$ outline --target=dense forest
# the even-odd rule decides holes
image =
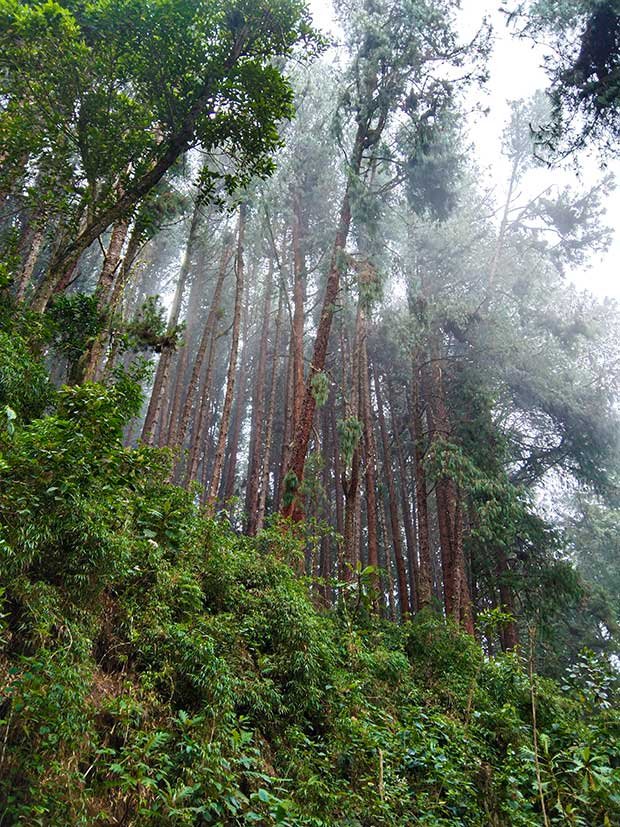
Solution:
[[[335,36],[320,31],[302,0],[0,0],[0,825],[250,825],[379,827],[612,827],[620,824],[620,317],[616,302],[576,287],[571,275],[609,250],[615,228],[606,208],[620,146],[620,3],[616,0],[533,0],[501,11],[511,37],[544,46],[547,88],[510,104],[495,179],[489,180],[469,128],[483,108],[495,33],[485,18],[465,37],[456,0],[334,0]],[[584,164],[596,173],[568,178],[566,171]]]

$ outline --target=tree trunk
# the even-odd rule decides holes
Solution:
[[[424,460],[423,424],[420,388],[421,381],[419,359],[419,354],[415,354],[412,361],[412,376],[411,433],[414,449],[415,482],[419,553],[418,600],[420,609],[430,606],[432,599],[432,569],[430,549],[430,538],[426,476]]]
[[[366,509],[367,517],[368,551],[368,564],[375,567],[379,566],[378,548],[376,485],[376,467],[377,457],[370,391],[366,324],[364,316],[361,346],[361,393],[365,456]],[[379,589],[378,578],[373,576],[373,583],[375,590]]]
[[[510,176],[507,195],[495,248],[488,279],[488,290],[483,305],[486,310],[491,299],[491,292],[495,284],[497,273],[499,268],[500,258],[504,241],[508,227],[508,222],[514,189],[517,183],[517,179],[519,158],[515,156]]]
[[[351,580],[357,561],[356,536],[356,510],[359,488],[359,473],[360,465],[359,448],[355,447],[352,458],[350,474],[347,478],[343,473],[342,480],[342,486],[344,493],[344,527],[343,550],[343,570],[340,574],[347,580]]]
[[[121,267],[119,277],[115,279],[110,301],[111,312],[116,312],[120,305],[132,275],[133,269],[141,249],[142,241],[140,228],[134,227],[129,239]]]
[[[323,409],[322,424],[322,437],[323,455],[325,459],[323,467],[324,511],[324,518],[327,525],[332,524],[332,499],[330,495],[332,476],[329,461],[333,448],[332,444],[329,409],[326,404]],[[321,537],[320,556],[320,565],[318,575],[321,582],[320,592],[324,606],[329,606],[331,602],[331,588],[330,584],[331,566],[331,544],[332,540],[330,534],[326,533]]]
[[[395,409],[395,402],[393,390],[389,377],[385,376],[388,393],[388,404],[391,415],[392,432],[393,432],[399,478],[399,489],[401,497],[401,506],[407,551],[408,572],[410,581],[411,609],[415,613],[419,605],[418,589],[419,569],[415,528],[408,493],[408,485],[407,472]]]
[[[179,423],[183,401],[184,391],[186,387],[189,357],[189,350],[192,340],[188,326],[184,332],[184,343],[174,369],[170,377],[170,383],[171,387],[169,405],[167,412],[168,424],[167,432],[160,438],[160,443],[167,447],[175,445],[176,433]]]
[[[260,336],[258,359],[252,403],[252,413],[248,467],[248,474],[246,494],[247,532],[252,537],[256,532],[258,505],[259,478],[261,469],[260,464],[264,420],[266,367],[273,284],[273,259],[270,259],[264,289],[261,337]]]
[[[45,238],[45,233],[42,227],[38,227],[32,234],[30,240],[26,257],[17,281],[15,297],[18,303],[23,302],[27,290],[31,282],[34,271],[42,249]]]
[[[216,330],[212,330],[209,340],[207,359],[207,365],[200,395],[200,405],[194,410],[192,434],[191,432],[189,455],[185,477],[186,487],[194,479],[196,479],[201,456],[201,450],[206,443],[210,420],[210,404],[212,400],[212,387],[216,353],[218,340],[222,334],[216,334]]]
[[[236,285],[230,357],[223,408],[211,479],[207,499],[210,506],[214,505],[220,485],[226,441],[228,435],[235,383],[242,310],[244,285],[244,266],[243,251],[245,227],[246,205],[242,204],[239,209],[239,215],[237,245],[237,252],[235,265],[236,275]]]
[[[396,621],[396,611],[391,556],[391,547],[388,535],[384,496],[380,495],[378,499],[378,503],[379,507],[378,512],[384,555],[384,563],[385,567],[384,572],[387,585],[387,606],[389,617],[392,621]],[[381,601],[381,606],[385,607],[385,596],[382,588]]]
[[[114,287],[110,301],[110,315],[116,314],[121,304],[124,291],[131,276],[132,264],[126,265],[127,257],[131,255],[131,261],[134,261],[137,254],[137,249],[133,251],[131,248],[133,237],[130,238],[119,276],[115,281]],[[106,359],[100,361],[94,375],[94,381],[98,382],[103,380],[111,374],[117,357],[120,345],[120,331],[113,331],[109,343]],[[120,317],[123,315],[121,310]]]
[[[244,319],[243,328],[243,347],[240,357],[236,381],[237,397],[235,402],[226,460],[226,470],[220,492],[220,499],[224,502],[228,502],[234,494],[234,489],[241,424],[245,416],[247,381],[247,363],[249,358],[248,347],[248,310],[246,305],[243,315]]]
[[[142,433],[142,440],[148,444],[152,444],[154,430],[159,421],[165,397],[168,392],[169,376],[173,350],[170,348],[166,348],[162,351],[156,372],[154,383]],[[194,210],[184,257],[181,267],[170,311],[168,323],[168,331],[172,331],[178,324],[183,296],[187,280],[191,267],[193,252],[198,235],[200,212],[198,199],[194,206]]]
[[[109,329],[114,309],[109,304],[112,297],[116,274],[120,266],[122,251],[128,232],[128,222],[124,220],[114,224],[96,289],[97,307],[99,314],[106,319],[105,327],[97,337],[84,355],[83,381],[93,381],[101,363],[109,334]]]
[[[350,192],[353,178],[359,174],[364,147],[364,141],[367,128],[360,122],[355,139],[351,164],[350,178],[346,187],[340,211],[337,231],[335,236],[320,317],[317,329],[312,356],[299,417],[296,423],[293,449],[288,470],[295,477],[298,490],[301,485],[316,405],[312,384],[314,375],[321,372],[325,365],[334,311],[339,294],[341,259],[345,250],[351,222],[351,213]],[[303,518],[302,504],[297,496],[293,496],[282,508],[283,516],[292,518],[297,521]]]
[[[345,498],[343,559],[344,567],[342,574],[346,580],[351,578],[359,558],[357,543],[356,519],[357,521],[360,489],[360,452],[358,444],[352,454],[350,473],[344,467],[342,477],[342,486]],[[360,350],[363,312],[360,299],[358,303],[353,347],[350,359],[350,375],[351,393],[346,413],[348,417],[353,417],[359,419],[360,409],[360,369],[361,357]],[[347,359],[343,347],[342,358]]]
[[[508,581],[509,573],[509,568],[506,555],[503,550],[498,548],[496,552],[497,558],[496,570],[499,588],[500,602],[501,611],[510,614],[514,619],[515,615],[515,607],[513,590]],[[519,645],[519,638],[517,625],[515,620],[511,620],[503,623],[500,635],[502,650],[506,652],[515,650]]]
[[[211,334],[207,356],[207,367],[202,385],[202,392],[200,396],[200,404],[194,411],[194,423],[190,439],[190,448],[185,480],[186,487],[194,479],[198,479],[198,468],[200,464],[201,451],[205,458],[209,452],[202,448],[208,445],[208,437],[210,428],[215,416],[215,401],[212,397],[213,383],[217,349],[217,344],[223,333],[216,334],[215,329]],[[206,470],[206,460],[203,458],[202,478],[205,478]],[[208,480],[202,484],[206,486]]]
[[[192,410],[195,404],[195,399],[208,347],[214,333],[220,308],[224,281],[233,251],[233,245],[227,242],[223,248],[217,272],[217,278],[207,316],[194,361],[190,378],[185,395],[185,399],[178,427],[171,437],[170,444],[182,447],[186,437]],[[208,384],[205,388],[207,394],[211,391]]]
[[[460,497],[456,484],[450,477],[442,476],[436,481],[436,495],[438,520],[442,558],[442,569],[444,585],[444,597],[446,613],[462,625],[468,633],[473,634],[473,619],[462,545],[462,518]],[[429,392],[430,409],[432,413],[432,438],[435,443],[439,440],[448,440],[450,436],[450,423],[445,398],[445,391],[438,346],[435,342],[431,349],[431,364],[429,372],[430,387]]]
[[[334,310],[340,287],[340,259],[345,247],[350,225],[351,215],[349,188],[347,187],[341,208],[338,231],[336,235],[319,324],[317,330],[309,373],[297,423],[295,428],[292,454],[288,470],[297,478],[297,488],[301,486],[316,404],[311,382],[314,375],[322,371],[325,363]],[[302,505],[298,496],[293,496],[288,503],[283,505],[282,512],[284,516],[299,520],[303,517]]]
[[[392,469],[392,458],[386,426],[380,384],[378,375],[375,370],[374,377],[374,382],[378,416],[383,450],[383,465],[384,475],[387,483],[391,530],[397,574],[401,615],[403,620],[410,616],[411,612],[407,583],[406,569],[404,560],[398,515],[398,505]]]
[[[284,480],[289,466],[292,449],[292,444],[293,432],[292,428],[293,422],[293,412],[292,408],[293,398],[293,369],[292,346],[292,330],[289,340],[289,353],[286,365],[286,369],[284,389],[284,403],[282,407],[282,433],[281,456],[277,484],[277,495],[275,499],[275,507],[280,509],[282,500],[282,493],[284,489]]]
[[[333,394],[330,394],[331,399],[330,410],[330,419],[333,441],[334,469],[335,502],[336,520],[336,531],[342,538],[344,534],[344,517],[343,502],[342,479],[342,471],[340,455],[340,449],[336,418],[335,400]]]
[[[261,481],[258,499],[255,533],[259,532],[263,529],[266,507],[266,501],[269,488],[270,464],[277,392],[277,372],[278,352],[284,303],[283,288],[280,286],[278,307],[275,325],[270,383],[270,395],[265,434],[265,440],[262,464]]]
[[[304,374],[303,349],[305,286],[305,263],[303,251],[303,223],[300,193],[296,192],[293,197],[293,221],[292,234],[294,285],[294,311],[292,327],[292,345],[291,350],[293,362],[293,400],[292,433],[296,431],[297,423],[300,419],[304,392]]]
[[[203,323],[204,300],[208,286],[206,261],[207,255],[201,258],[199,271],[192,280],[188,296],[186,323],[184,334],[184,346],[181,351],[177,366],[175,371],[168,418],[168,427],[165,444],[169,446],[176,445],[176,435],[180,424],[181,414],[189,381],[188,372],[190,353],[193,357],[198,347],[197,326]]]

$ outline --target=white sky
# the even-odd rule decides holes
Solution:
[[[541,66],[543,53],[524,41],[515,39],[506,27],[504,14],[499,13],[499,0],[462,0],[461,25],[464,37],[472,36],[485,15],[492,21],[495,35],[495,42],[489,66],[490,78],[483,102],[490,108],[488,116],[478,115],[472,120],[470,133],[479,163],[488,168],[488,174],[498,189],[498,196],[501,200],[503,182],[507,180],[508,172],[500,151],[500,137],[509,113],[508,101],[531,96],[537,89],[545,88],[548,82]],[[570,277],[578,285],[599,296],[610,295],[620,300],[620,282],[615,261],[620,257],[620,234],[617,230],[620,219],[620,162],[609,163],[608,172],[616,173],[619,188],[608,197],[606,222],[615,230],[613,245],[603,257],[593,257],[587,269],[573,272]],[[330,0],[308,0],[318,29],[337,36]],[[556,183],[570,183],[579,187],[575,172],[569,169],[550,173],[544,170],[531,173],[539,180],[531,181],[532,193],[541,190],[539,177],[553,175]],[[602,175],[596,162],[591,158],[584,157],[580,162],[581,186],[585,188],[596,182]]]

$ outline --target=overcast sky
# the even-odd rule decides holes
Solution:
[[[464,37],[471,36],[486,15],[491,21],[494,29],[494,46],[489,68],[490,78],[485,95],[485,104],[490,110],[488,116],[477,115],[471,124],[470,134],[479,161],[487,166],[489,174],[498,185],[500,198],[502,182],[507,179],[507,170],[500,153],[500,137],[508,116],[508,101],[526,97],[547,85],[545,72],[541,67],[543,54],[526,42],[512,37],[505,24],[505,17],[500,13],[498,0],[462,0],[461,25]],[[620,223],[620,163],[614,161],[607,170],[616,174],[619,188],[608,198],[606,222],[615,230],[614,242],[606,256],[593,258],[588,269],[571,273],[571,278],[579,285],[600,296],[609,295],[620,300],[620,280],[616,263],[620,255],[620,234],[617,230]],[[310,0],[309,4],[317,27],[337,37],[338,33],[334,24],[331,0]],[[599,164],[592,159],[584,157],[580,162],[581,187],[591,186],[601,175]],[[558,183],[570,183],[579,187],[575,172],[554,170],[551,174],[544,171],[533,174],[547,181],[547,175],[552,174]],[[530,180],[529,185],[538,191],[541,187],[540,181]]]

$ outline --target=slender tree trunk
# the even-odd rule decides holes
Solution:
[[[488,291],[484,303],[485,307],[488,305],[495,282],[499,266],[501,253],[508,227],[508,220],[514,189],[517,183],[519,157],[517,156],[514,160],[509,181],[508,191],[496,244],[489,274],[488,283]]]
[[[343,551],[343,570],[341,574],[346,580],[350,580],[357,562],[356,535],[355,519],[356,515],[356,505],[359,488],[359,476],[360,462],[359,449],[357,446],[353,453],[350,472],[347,478],[344,474],[341,481],[344,493],[344,528]]]
[[[185,399],[178,427],[173,434],[170,443],[180,447],[184,444],[192,411],[195,405],[195,399],[209,343],[213,337],[220,309],[223,286],[228,267],[233,251],[232,244],[226,243],[223,248],[218,268],[216,281],[209,309],[194,361],[190,378],[185,395]],[[205,384],[205,393],[210,393],[210,386]]]
[[[150,286],[157,258],[157,246],[153,239],[149,244],[143,247],[144,254],[141,258],[139,269],[133,270],[133,261],[130,268],[124,275],[124,283],[128,288],[130,284],[132,289],[123,292],[119,299],[123,298],[125,315],[130,318],[136,314],[147,295],[153,292]],[[137,263],[138,255],[137,249],[133,260]],[[123,265],[125,269],[127,259],[127,255]],[[138,278],[131,279],[134,274]]]
[[[106,320],[105,328],[96,338],[84,356],[84,364],[83,377],[84,381],[90,381],[94,379],[100,365],[109,335],[109,327],[112,320],[112,308],[109,303],[113,294],[115,278],[121,262],[122,251],[128,232],[128,222],[124,220],[114,224],[96,289],[97,307],[99,312]]]
[[[396,612],[391,555],[391,546],[389,541],[384,496],[380,495],[378,499],[379,508],[378,511],[384,557],[385,570],[384,568],[387,590],[387,607],[390,619],[395,622],[397,616]],[[381,602],[382,607],[385,606],[385,597],[382,589]]]
[[[514,593],[508,581],[509,573],[509,568],[506,555],[503,550],[498,548],[496,552],[497,558],[496,571],[499,587],[500,603],[500,607],[502,611],[515,617]],[[502,626],[500,638],[503,651],[514,651],[519,645],[519,638],[517,624],[513,619],[504,623]]]
[[[263,433],[267,352],[273,284],[273,259],[270,259],[264,289],[261,337],[260,336],[258,359],[252,403],[252,413],[248,467],[248,477],[246,495],[246,505],[247,519],[246,530],[249,535],[255,535],[257,521],[260,466]]]
[[[124,294],[131,278],[134,265],[138,256],[142,240],[140,231],[135,225],[129,239],[117,279],[115,279],[109,302],[109,313],[111,317],[116,314],[121,306]],[[119,344],[119,338],[117,334],[112,340],[108,356],[105,362],[100,361],[94,376],[95,381],[100,381],[102,377],[109,375],[114,366]]]
[[[226,441],[228,433],[234,392],[242,311],[244,284],[244,266],[243,251],[245,227],[246,205],[242,204],[239,210],[239,216],[237,242],[237,252],[235,265],[236,275],[236,286],[230,358],[223,409],[207,500],[211,506],[215,503],[221,479]]]
[[[27,290],[32,280],[32,277],[45,240],[45,233],[43,227],[39,227],[32,232],[29,244],[28,251],[17,281],[15,297],[19,303],[23,302]]]
[[[209,431],[211,419],[210,405],[212,401],[212,386],[215,369],[215,361],[217,346],[220,336],[213,330],[210,334],[207,357],[207,365],[200,395],[200,403],[194,411],[193,428],[190,440],[190,447],[185,479],[187,486],[194,479],[196,479],[203,449],[207,442],[207,436]]]
[[[188,309],[184,334],[185,345],[182,349],[174,375],[168,419],[168,427],[165,444],[169,446],[176,445],[176,437],[180,422],[182,409],[187,391],[189,379],[188,374],[188,368],[190,360],[190,353],[194,354],[199,346],[197,331],[197,326],[202,324],[203,320],[204,301],[208,286],[207,269],[203,259],[200,263],[199,271],[192,280],[188,296]],[[185,438],[185,434],[178,447],[181,448]]]
[[[344,525],[344,569],[342,573],[346,579],[350,579],[358,561],[356,521],[359,500],[360,482],[360,452],[358,444],[353,451],[350,472],[343,468],[342,483],[345,500]],[[358,302],[354,339],[352,351],[350,358],[350,381],[351,391],[349,403],[347,407],[347,416],[359,419],[360,407],[360,364],[361,360],[360,347],[363,311],[360,302]],[[347,358],[343,349],[342,358]]]
[[[332,479],[329,458],[333,451],[329,409],[325,404],[322,414],[322,435],[323,455],[325,459],[323,467],[323,485],[325,498],[324,503],[324,518],[327,525],[332,523],[332,500],[330,493]],[[331,589],[329,581],[331,572],[331,536],[326,533],[321,537],[320,556],[320,566],[318,574],[321,581],[321,594],[324,606],[329,606],[331,602]]]
[[[284,390],[284,403],[282,409],[282,441],[277,490],[278,494],[276,508],[280,508],[284,486],[284,481],[290,462],[293,445],[293,408],[294,384],[293,361],[292,353],[293,341],[291,332],[289,339],[289,349],[286,367]]]
[[[417,552],[416,533],[409,500],[407,472],[395,409],[395,402],[393,388],[388,376],[386,376],[386,384],[388,392],[388,404],[391,415],[391,421],[399,478],[399,489],[401,497],[401,506],[407,551],[408,572],[410,580],[411,608],[413,612],[417,611],[419,604],[418,590],[419,568]]]
[[[213,462],[217,432],[218,428],[217,412],[218,406],[215,396],[205,408],[204,438],[199,441],[202,446],[202,456],[200,459],[201,467],[197,469],[196,478],[200,480],[202,487],[201,501],[202,505],[206,505],[208,498],[208,486],[211,468],[213,467]]]
[[[230,432],[226,462],[226,470],[220,492],[220,499],[224,502],[228,502],[233,495],[234,491],[241,424],[245,416],[247,383],[247,363],[249,358],[248,347],[248,312],[246,303],[243,314],[244,319],[243,326],[243,348],[240,356],[236,382],[237,394]]]
[[[336,418],[335,400],[333,394],[330,394],[331,399],[330,410],[330,419],[333,441],[334,467],[335,500],[336,522],[336,528],[339,535],[343,538],[344,532],[344,515],[343,502],[342,479],[342,465],[340,455],[340,449]]]
[[[462,545],[462,518],[460,497],[456,484],[450,477],[444,476],[437,479],[436,488],[437,514],[441,545],[445,608],[447,614],[463,625],[467,632],[473,634],[473,619]],[[450,439],[450,423],[445,398],[445,391],[438,347],[435,342],[431,349],[431,364],[429,372],[429,397],[432,414],[432,435],[433,441]]]
[[[412,360],[412,389],[411,434],[414,447],[414,457],[417,523],[418,529],[419,559],[418,594],[419,608],[431,606],[432,596],[432,568],[430,548],[430,538],[426,475],[424,463],[423,421],[420,389],[421,383],[419,356],[417,353]]]
[[[366,323],[364,316],[361,346],[361,392],[365,454],[366,511],[367,515],[368,550],[368,564],[375,567],[379,566],[378,551],[376,485],[376,467],[377,457],[370,390]],[[376,591],[379,587],[378,579],[373,577],[373,583]]]
[[[391,530],[397,574],[401,614],[404,620],[411,614],[410,602],[407,585],[407,580],[398,515],[398,505],[392,467],[392,458],[388,435],[386,427],[382,396],[378,374],[375,370],[374,377],[374,384],[377,403],[377,410],[381,436],[384,462],[383,467],[384,475],[387,483]]]
[[[265,440],[262,464],[261,481],[258,498],[255,533],[259,532],[263,529],[266,507],[266,503],[269,487],[270,465],[277,393],[277,374],[278,352],[284,303],[283,288],[280,286],[278,307],[275,325],[270,383],[270,395],[265,434]]]
[[[140,252],[142,242],[141,231],[135,224],[128,242],[120,270],[119,277],[115,279],[110,301],[111,312],[116,312],[121,304],[126,289],[132,276],[133,270]]]
[[[296,192],[293,198],[293,223],[292,234],[294,285],[294,311],[292,327],[292,338],[293,381],[293,400],[292,433],[296,431],[297,423],[300,419],[304,392],[304,376],[303,349],[305,286],[305,263],[302,244],[303,232],[303,223],[300,193]]]
[[[189,357],[189,348],[192,341],[189,329],[186,327],[184,334],[185,341],[170,379],[171,390],[170,394],[169,407],[167,413],[168,423],[168,427],[163,444],[168,447],[176,444],[176,433],[179,423],[183,401],[184,390],[186,387]]]
[[[408,570],[410,581],[411,606],[412,612],[417,611],[419,606],[418,590],[419,572],[419,565],[417,551],[416,529],[412,514],[408,491],[408,477],[401,443],[396,430],[395,433],[395,444],[400,483],[399,488],[401,496],[401,505],[407,550]]]
[[[154,383],[142,433],[142,440],[148,444],[153,444],[153,432],[159,421],[165,397],[168,392],[169,376],[173,350],[170,348],[166,348],[162,351],[156,372]],[[183,296],[188,276],[191,268],[192,258],[198,235],[200,212],[199,202],[196,200],[184,257],[181,267],[170,312],[168,323],[168,331],[172,331],[178,324]]]

